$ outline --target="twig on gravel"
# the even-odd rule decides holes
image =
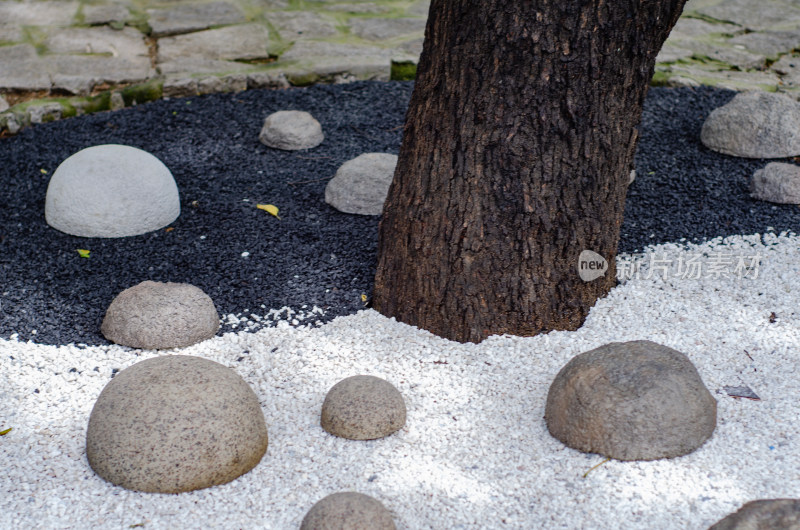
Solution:
[[[586,472],[583,474],[583,478],[586,478],[589,473],[600,466],[610,461],[612,459],[609,457],[597,464],[591,468]]]

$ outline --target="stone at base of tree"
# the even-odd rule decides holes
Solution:
[[[377,500],[367,495],[355,492],[339,492],[327,496],[319,501],[311,508],[302,521],[300,530],[392,530],[396,528],[389,511]]]
[[[800,167],[793,164],[773,162],[754,173],[750,184],[751,198],[782,204],[800,204]]]
[[[62,162],[53,174],[47,188],[45,204],[45,219],[50,226],[67,234],[85,237],[98,237],[111,238],[138,235],[162,228],[175,220],[180,215],[180,203],[177,185],[170,171],[159,159],[147,152],[130,146],[109,144],[90,147],[77,152]]]
[[[8,103],[5,98],[1,95],[0,96],[0,112],[2,112],[6,110],[10,107]]]
[[[267,146],[284,150],[295,150],[308,149],[318,146],[325,138],[320,124],[309,112],[299,111],[279,111],[267,116],[258,139]]]
[[[355,440],[368,440],[380,438],[390,435],[403,427],[406,420],[406,408],[402,395],[391,383],[378,377],[363,375],[358,375],[341,380],[330,389],[322,405],[321,418],[321,426],[328,432],[333,435]]]
[[[800,499],[769,499],[748,502],[736,512],[729,515],[710,527],[709,530],[800,530]]]
[[[785,94],[754,91],[739,93],[728,103],[712,111],[704,123],[701,132],[701,142],[710,149],[728,155],[750,158],[781,158],[800,155],[800,103]]]
[[[346,162],[338,169],[334,178],[330,180],[325,189],[325,201],[336,209],[345,213],[368,215],[380,215],[392,181],[397,161],[397,155],[382,153],[366,153]]]
[[[611,343],[578,355],[568,362],[557,375],[550,387],[546,404],[545,417],[550,433],[568,446],[584,452],[597,453],[619,460],[651,460],[685,455],[700,447],[712,434],[716,425],[716,401],[703,383],[695,367],[684,354],[668,347],[642,340],[620,343]]]
[[[119,293],[108,308],[101,326],[101,331],[108,340],[118,344],[135,348],[150,349],[164,349],[188,346],[213,337],[221,325],[213,300],[200,289],[190,284],[181,283],[144,281]]]
[[[216,362],[194,356],[170,355],[145,360],[121,371],[103,389],[91,412],[86,437],[86,452],[90,466],[101,478],[124,488],[143,492],[176,493],[195,490],[229,482],[255,467],[266,452],[268,441],[266,423],[256,394],[235,371]]]

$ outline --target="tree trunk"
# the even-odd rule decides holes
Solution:
[[[385,315],[453,340],[478,342],[493,334],[533,335],[551,330],[574,330],[582,324],[590,308],[616,284],[614,260],[643,103],[659,49],[680,14],[685,0],[550,0],[505,2],[500,0],[433,0],[398,162],[381,221],[373,307]],[[609,262],[605,276],[584,282],[578,274],[578,257],[583,250],[595,251]]]

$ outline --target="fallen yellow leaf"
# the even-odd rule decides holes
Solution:
[[[48,171],[47,170],[42,168],[41,170],[40,168],[40,172],[43,174],[48,174]]]
[[[266,211],[280,220],[280,218],[278,214],[279,213],[279,209],[275,206],[271,204],[257,204],[257,208]]]
[[[365,294],[361,294],[361,298],[362,302],[366,304],[367,300],[367,295]]]
[[[89,258],[90,256],[90,250],[82,249],[76,249],[80,257],[85,258]]]
[[[8,428],[4,430],[0,431],[0,436],[2,436],[7,434],[13,429],[9,427],[10,428]]]

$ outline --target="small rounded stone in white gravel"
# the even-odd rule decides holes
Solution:
[[[110,144],[90,147],[77,152],[63,161],[55,171],[48,185],[45,202],[45,217],[49,226],[74,236],[112,238],[139,235],[159,229],[173,222],[180,215],[180,205],[177,185],[170,171],[158,158],[144,151],[130,146]]]
[[[91,468],[105,480],[128,489],[147,492],[174,493],[189,491],[229,482],[255,467],[266,451],[268,442],[266,425],[257,396],[236,372],[216,362],[194,356],[175,355],[152,358],[138,363],[118,373],[101,392],[91,412],[86,437],[86,452]]]
[[[339,492],[327,496],[316,503],[308,512],[301,523],[300,530],[392,530],[396,528],[389,511],[377,500],[367,495],[355,492]]]
[[[279,111],[269,115],[265,120],[258,139],[267,146],[284,150],[294,150],[309,149],[317,146],[323,142],[324,136],[320,123],[307,111]]]
[[[151,349],[164,349],[188,346],[213,337],[220,326],[219,317],[213,302],[202,290],[193,285],[182,283],[144,281],[123,291],[115,297],[107,310],[100,330],[107,339],[118,344],[136,348]]]
[[[330,389],[323,403],[321,415],[321,425],[327,432],[340,437],[356,440],[370,440],[384,437],[395,432],[404,426],[406,419],[406,408],[402,395],[390,382],[374,376],[358,375],[341,380]]]

